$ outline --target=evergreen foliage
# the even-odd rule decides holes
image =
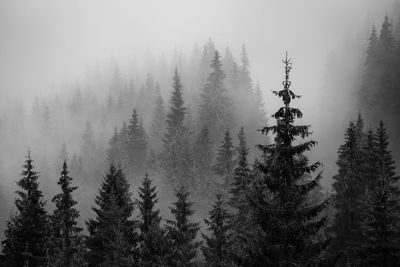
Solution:
[[[205,240],[205,245],[201,247],[205,257],[207,266],[213,266],[217,267],[228,266],[232,266],[232,263],[229,258],[230,244],[230,238],[231,228],[229,223],[230,215],[225,207],[222,199],[222,195],[218,192],[213,208],[209,213],[209,219],[205,219],[205,222],[208,227],[208,230],[211,236],[202,235]]]
[[[111,164],[108,172],[105,177],[98,194],[95,199],[96,207],[92,208],[96,215],[96,217],[87,221],[87,226],[89,233],[87,240],[87,245],[89,249],[86,258],[90,266],[131,266],[136,263],[138,258],[137,247],[137,222],[131,219],[134,208],[134,204],[131,198],[131,194],[129,191],[129,185],[121,168]]]
[[[78,188],[71,185],[73,179],[68,175],[69,173],[66,161],[64,161],[63,168],[61,175],[57,184],[61,187],[62,192],[54,196],[52,200],[55,204],[56,208],[51,217],[51,235],[50,239],[51,245],[50,249],[51,251],[51,266],[62,266],[64,267],[79,266],[82,260],[77,253],[79,244],[83,237],[79,235],[83,229],[77,226],[77,220],[79,216],[79,211],[74,207],[78,203],[73,198],[73,192]]]
[[[39,188],[39,173],[34,171],[33,160],[29,151],[28,152],[20,179],[17,183],[20,189],[16,192],[17,196],[15,203],[18,213],[11,217],[7,224],[7,228],[5,231],[5,240],[2,242],[3,246],[3,252],[6,266],[42,266],[46,264],[46,244],[49,234],[48,216],[45,207],[45,203],[42,192]]]
[[[291,60],[286,57],[284,61],[285,67],[285,77],[283,90],[273,92],[282,99],[284,104],[273,116],[277,120],[277,125],[264,127],[263,133],[275,133],[274,143],[269,145],[258,145],[265,155],[265,160],[256,164],[256,170],[260,172],[261,176],[258,182],[254,185],[250,203],[259,237],[252,240],[258,248],[250,252],[254,254],[254,264],[260,264],[276,266],[307,265],[316,265],[320,259],[322,244],[318,233],[325,223],[325,217],[318,217],[326,206],[326,202],[314,204],[305,204],[311,191],[319,185],[320,173],[313,179],[303,179],[318,169],[320,163],[309,164],[304,153],[312,148],[317,143],[313,141],[307,141],[298,144],[294,144],[295,139],[308,137],[310,134],[308,125],[294,125],[294,119],[302,117],[302,112],[298,109],[290,106],[291,101],[299,97],[290,89],[291,83],[289,79],[289,74],[292,67]]]
[[[176,192],[176,200],[170,210],[174,217],[174,220],[167,220],[168,235],[172,242],[171,266],[194,266],[193,261],[196,256],[197,249],[200,245],[200,242],[196,241],[197,233],[199,229],[199,224],[190,221],[190,217],[194,214],[192,207],[193,203],[188,200],[189,194],[185,188],[182,185]]]

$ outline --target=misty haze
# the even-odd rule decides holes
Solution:
[[[254,0],[250,1],[238,0],[146,0],[85,0],[0,0],[0,266],[14,267],[61,266],[119,267],[130,266],[400,266],[400,184],[398,175],[400,156],[400,2],[396,0]]]

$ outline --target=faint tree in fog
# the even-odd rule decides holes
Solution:
[[[223,186],[224,188],[228,188],[231,185],[233,177],[233,172],[235,165],[234,158],[235,152],[229,130],[227,130],[221,145],[217,152],[217,156],[215,164],[212,168],[214,172],[222,178]]]
[[[214,57],[210,64],[211,72],[207,78],[207,82],[204,87],[201,96],[201,102],[199,114],[199,118],[200,128],[204,127],[206,124],[210,133],[211,140],[219,140],[223,131],[229,128],[233,122],[232,113],[232,104],[227,94],[224,84],[225,75],[222,69],[222,65],[218,51],[215,51]]]

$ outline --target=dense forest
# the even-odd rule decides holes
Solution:
[[[88,69],[83,79],[61,85],[70,93],[56,94],[52,97],[36,97],[28,111],[22,102],[10,114],[4,114],[0,121],[1,144],[6,152],[23,145],[12,141],[29,133],[28,140],[32,145],[26,153],[16,190],[4,233],[0,266],[277,266],[396,266],[400,264],[400,193],[396,165],[400,158],[400,125],[397,114],[400,110],[400,28],[386,15],[381,25],[371,29],[357,98],[359,113],[349,115],[348,126],[343,131],[344,143],[337,148],[337,169],[330,192],[321,186],[323,167],[319,161],[313,162],[309,155],[318,143],[311,138],[311,125],[303,124],[303,113],[296,105],[308,96],[298,96],[291,74],[293,63],[287,52],[283,60],[283,87],[269,94],[279,99],[280,106],[276,111],[266,107],[261,87],[252,77],[247,49],[243,44],[238,60],[227,47],[221,54],[211,39],[201,48],[196,45],[190,58],[177,51],[170,62],[163,58],[148,61],[149,72],[123,72],[115,61]],[[4,211],[9,203],[1,204]]]

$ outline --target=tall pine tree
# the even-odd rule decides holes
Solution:
[[[68,175],[69,173],[66,161],[64,161],[63,168],[58,183],[61,188],[62,192],[53,197],[52,202],[54,202],[56,207],[51,217],[52,247],[53,252],[52,259],[52,266],[61,266],[66,267],[82,265],[82,260],[77,256],[78,248],[83,238],[79,235],[83,228],[77,227],[77,220],[79,216],[79,211],[74,206],[78,203],[73,198],[73,192],[78,188],[71,185],[73,179]]]
[[[285,67],[285,79],[283,83],[283,90],[273,92],[283,100],[284,105],[274,114],[277,124],[273,126],[268,126],[263,129],[264,134],[271,132],[275,134],[274,143],[270,145],[258,145],[266,156],[265,160],[258,163],[255,168],[260,174],[260,181],[254,184],[250,204],[258,232],[258,237],[253,241],[259,251],[253,251],[255,264],[259,264],[275,266],[316,265],[321,252],[321,243],[318,237],[320,229],[325,223],[325,218],[318,216],[325,206],[325,202],[314,204],[306,204],[310,192],[319,185],[320,173],[316,177],[305,181],[304,177],[316,171],[320,164],[319,161],[310,165],[304,153],[310,150],[317,143],[314,141],[306,141],[302,143],[293,142],[298,138],[304,138],[310,136],[309,125],[294,125],[294,119],[302,117],[302,112],[298,109],[290,106],[292,100],[299,97],[290,89],[291,83],[289,76],[292,66],[291,60],[287,58],[283,61]]]

